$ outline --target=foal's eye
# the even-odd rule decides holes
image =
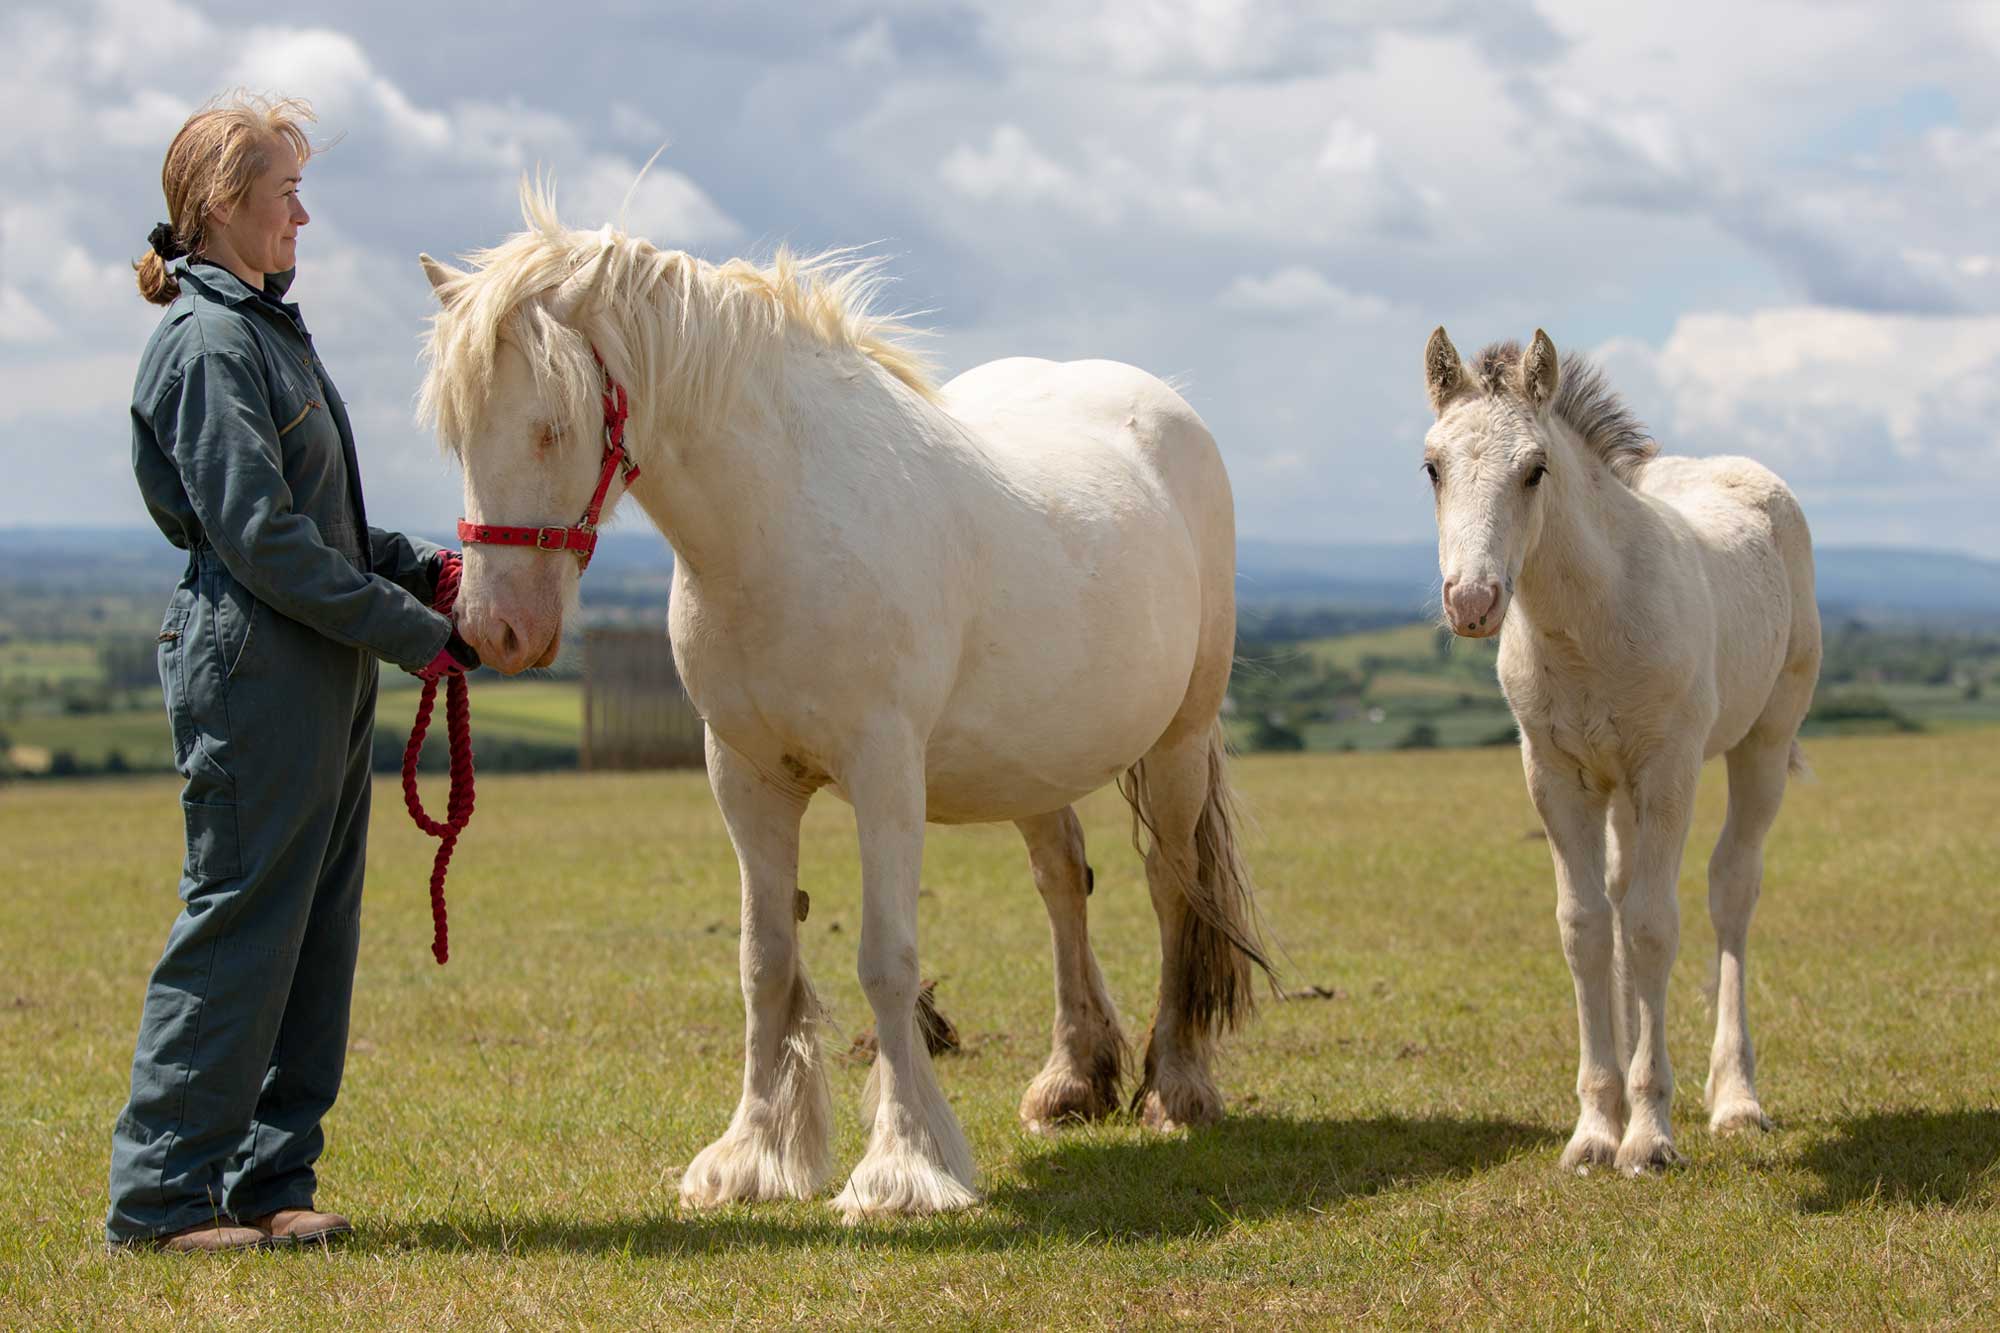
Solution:
[[[1530,471],[1525,480],[1525,487],[1532,488],[1537,486],[1547,473],[1547,467],[1538,464]]]
[[[1440,481],[1440,477],[1437,467],[1432,463],[1427,461],[1422,464],[1422,469],[1433,488],[1437,487]]]

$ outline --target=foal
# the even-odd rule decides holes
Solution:
[[[1561,359],[1543,331],[1524,352],[1513,342],[1487,347],[1468,369],[1440,327],[1425,350],[1427,389],[1437,420],[1428,433],[1423,465],[1435,492],[1445,615],[1459,636],[1501,635],[1498,676],[1520,728],[1527,785],[1547,832],[1556,871],[1559,933],[1576,989],[1580,1038],[1579,1121],[1561,1160],[1565,1169],[1608,1163],[1633,1174],[1678,1162],[1668,1117],[1673,1081],[1666,1045],[1665,999],[1680,932],[1676,886],[1702,761],[1727,754],[1728,819],[1709,863],[1709,906],[1717,937],[1718,1018],[1705,1094],[1712,1132],[1771,1127],[1753,1087],[1754,1058],[1745,1014],[1744,961],[1748,924],[1761,887],[1762,849],[1790,773],[1803,771],[1796,733],[1813,695],[1821,657],[1810,535],[1793,493],[1768,469],[1745,458],[1665,458],[1594,367],[1574,355]]]

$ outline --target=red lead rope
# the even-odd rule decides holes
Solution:
[[[406,806],[414,822],[426,834],[440,841],[433,863],[429,886],[434,931],[431,951],[440,966],[448,961],[447,909],[444,887],[449,863],[459,835],[469,822],[474,807],[474,765],[469,729],[469,689],[464,674],[454,673],[447,676],[446,724],[450,755],[450,788],[445,821],[434,821],[424,809],[417,788],[417,767],[435,704],[438,683],[435,679],[424,682],[412,732],[403,757],[402,784]],[[459,574],[455,562],[448,562],[446,573],[441,576],[433,608],[447,615],[455,602]]]

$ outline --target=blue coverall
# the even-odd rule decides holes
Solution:
[[[292,274],[269,275],[261,293],[219,266],[180,258],[169,266],[182,288],[149,342],[136,377],[132,410],[134,471],[147,506],[167,539],[190,554],[159,631],[158,661],[183,789],[186,841],[179,913],[146,993],[127,1104],[114,1129],[106,1235],[114,1244],[144,1240],[222,1218],[247,1219],[313,1203],[323,1116],[334,1102],[342,1074],[359,929],[378,656],[410,669],[430,664],[449,638],[449,620],[431,610],[439,547],[367,527],[350,421],[295,306],[282,300]]]

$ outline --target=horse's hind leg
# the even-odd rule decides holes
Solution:
[[[820,1045],[821,1009],[799,955],[797,933],[799,828],[807,799],[803,793],[774,788],[710,733],[707,754],[711,784],[739,859],[742,882],[741,982],[747,1011],[743,1094],[727,1131],[692,1161],[681,1181],[682,1200],[694,1206],[813,1195],[828,1175],[829,1088]]]
[[[1128,794],[1151,839],[1146,854],[1147,878],[1160,929],[1162,966],[1159,995],[1133,1107],[1147,1126],[1164,1130],[1220,1119],[1224,1103],[1208,1069],[1215,1038],[1248,1017],[1253,1002],[1251,965],[1264,962],[1257,950],[1248,884],[1235,847],[1220,731],[1212,724],[1170,733],[1133,768]]]
[[[1728,813],[1709,865],[1709,907],[1717,939],[1717,1023],[1705,1093],[1712,1132],[1772,1127],[1754,1090],[1755,1059],[1745,1011],[1745,958],[1748,928],[1761,889],[1763,844],[1778,812],[1786,786],[1792,743],[1790,727],[1773,734],[1760,727],[1728,753]]]
[[[1087,902],[1093,876],[1085,858],[1083,832],[1073,809],[1016,821],[1028,847],[1031,868],[1050,920],[1053,947],[1056,1007],[1051,1055],[1026,1091],[1020,1107],[1021,1120],[1031,1129],[1042,1130],[1063,1122],[1100,1118],[1117,1110],[1125,1043],[1088,937]]]

